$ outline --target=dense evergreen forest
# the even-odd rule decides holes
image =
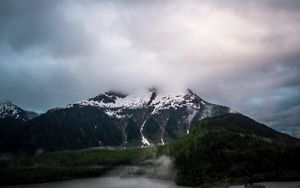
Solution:
[[[181,185],[196,186],[206,183],[213,184],[228,184],[267,181],[283,181],[300,180],[300,165],[299,161],[300,151],[300,147],[299,140],[277,132],[270,128],[264,126],[244,116],[237,114],[233,114],[208,119],[204,120],[198,124],[190,134],[180,138],[166,145],[144,148],[139,148],[117,149],[112,150],[106,149],[91,149],[75,151],[52,152],[35,155],[25,155],[21,156],[13,155],[0,157],[0,185],[45,182],[95,176],[100,176],[120,166],[135,166],[144,165],[146,161],[153,160],[163,156],[169,156],[174,164],[172,170],[177,174],[175,179],[176,183]],[[141,170],[133,175],[145,175]],[[148,163],[152,166],[156,163]]]
[[[277,132],[272,132],[267,129],[254,129],[252,120],[242,115],[231,115],[208,119],[200,123],[194,131],[189,135],[178,140],[163,148],[161,152],[166,152],[174,158],[176,169],[178,170],[176,183],[183,185],[198,185],[209,182],[210,183],[220,182],[237,183],[265,181],[281,181],[300,180],[300,162],[299,164],[300,148],[299,141],[287,143],[275,143],[271,139],[267,139],[262,136],[276,137]]]

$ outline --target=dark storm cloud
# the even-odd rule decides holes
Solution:
[[[94,95],[109,89],[118,89],[130,92],[157,85],[167,91],[175,91],[189,87],[209,101],[231,106],[237,110],[280,130],[299,135],[300,91],[300,11],[300,0],[261,0],[244,1],[232,0],[192,1],[107,1],[55,0],[51,1],[41,0],[1,0],[0,5],[0,98],[12,101],[26,108],[43,111],[51,107],[59,106]]]
[[[65,2],[56,0],[51,1],[41,0],[20,1],[16,0],[5,0],[1,1],[0,12],[0,20],[1,28],[0,32],[1,41],[6,43],[17,52],[22,52],[34,48],[38,48],[48,51],[45,53],[50,53],[58,56],[63,55],[71,55],[73,56],[79,53],[87,53],[89,49],[89,41],[91,40],[79,23],[76,23],[67,19],[64,15],[64,8],[69,5]]]

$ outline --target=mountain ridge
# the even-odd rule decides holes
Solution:
[[[1,101],[0,103],[0,145],[2,144],[1,143],[5,143],[12,139],[12,135],[19,131],[21,131],[24,127],[26,123],[26,122],[35,117],[39,115],[38,114],[34,112],[25,110],[9,101]],[[1,152],[1,148],[0,146],[0,150]]]
[[[108,146],[129,147],[145,147],[153,145],[162,145],[189,133],[195,123],[207,117],[216,116],[233,112],[230,108],[224,106],[208,103],[190,90],[184,93],[174,94],[161,94],[156,90],[152,90],[140,95],[131,95],[120,92],[112,91],[106,92],[90,98],[72,103],[64,107],[54,108],[39,116],[27,121],[25,128],[19,131],[14,134],[14,143],[20,143],[20,148],[29,147],[38,150],[52,151],[70,149],[80,149],[90,147]]]
[[[300,174],[299,156],[300,152],[300,139],[294,138],[286,134],[282,134],[267,126],[257,122],[250,118],[241,114],[226,114],[218,117],[207,118],[200,122],[190,135],[178,139],[161,149],[161,152],[174,157],[174,165],[177,171],[176,183],[187,186],[198,186],[204,183],[210,183],[223,182],[226,184],[235,182],[238,183],[244,182],[249,183],[254,182],[277,181],[295,181],[299,180]]]
[[[37,116],[38,114],[38,113],[31,111],[25,110],[22,108],[16,105],[9,101],[0,101],[0,119],[11,118],[18,119],[22,119],[20,120],[26,121],[31,119]]]
[[[227,106],[218,105],[207,102],[201,98],[191,90],[187,90],[185,93],[173,94],[161,94],[156,89],[152,89],[142,95],[132,95],[115,91],[109,91],[90,98],[72,103],[63,107],[54,108],[47,111],[47,112],[25,122],[23,127],[10,136],[14,139],[8,141],[13,144],[14,150],[23,152],[73,150],[95,147],[145,147],[157,145],[163,145],[185,135],[188,135],[195,126],[204,119],[216,117],[228,114],[240,114]],[[258,130],[265,125],[261,124],[253,128]],[[10,149],[4,143],[2,148]]]

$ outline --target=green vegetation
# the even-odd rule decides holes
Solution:
[[[278,144],[274,144],[264,138],[245,131],[231,121],[227,125],[226,121],[218,121],[221,119],[211,119],[203,122],[189,135],[175,141],[167,146],[159,148],[159,152],[167,154],[174,157],[175,166],[178,171],[176,183],[182,185],[189,185],[193,186],[205,183],[239,183],[277,180],[275,181],[300,180],[300,165],[299,160],[300,152],[300,148],[299,144],[290,145]]]
[[[149,165],[137,172],[143,175],[145,168],[149,171],[152,165],[158,165],[149,159],[153,159],[162,155],[168,155],[174,160],[174,164],[177,171],[176,183],[182,185],[199,185],[207,183],[211,184],[218,183],[226,184],[239,183],[248,183],[260,181],[283,181],[300,180],[300,165],[299,161],[300,151],[300,147],[299,140],[277,132],[242,115],[234,114],[204,120],[187,136],[180,138],[165,146],[141,149],[136,148],[113,150],[106,150],[98,149],[90,150],[70,151],[47,153],[34,156],[18,156],[4,157],[0,158],[0,185],[30,183],[62,180],[82,177],[99,176],[116,167],[123,165]]]
[[[49,153],[33,156],[20,156],[4,157],[0,158],[0,185],[44,182],[62,180],[77,178],[82,177],[98,176],[119,165],[128,165],[137,164],[140,162],[153,157],[153,149],[149,148],[148,149],[104,150],[100,149],[96,150],[69,151]]]

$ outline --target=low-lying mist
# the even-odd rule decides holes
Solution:
[[[132,177],[130,176],[141,176],[149,178],[165,179],[174,180],[176,176],[176,171],[174,167],[173,162],[171,158],[165,155],[164,155],[154,159],[149,159],[137,165],[131,166],[122,166],[118,167],[107,174],[107,176]]]

